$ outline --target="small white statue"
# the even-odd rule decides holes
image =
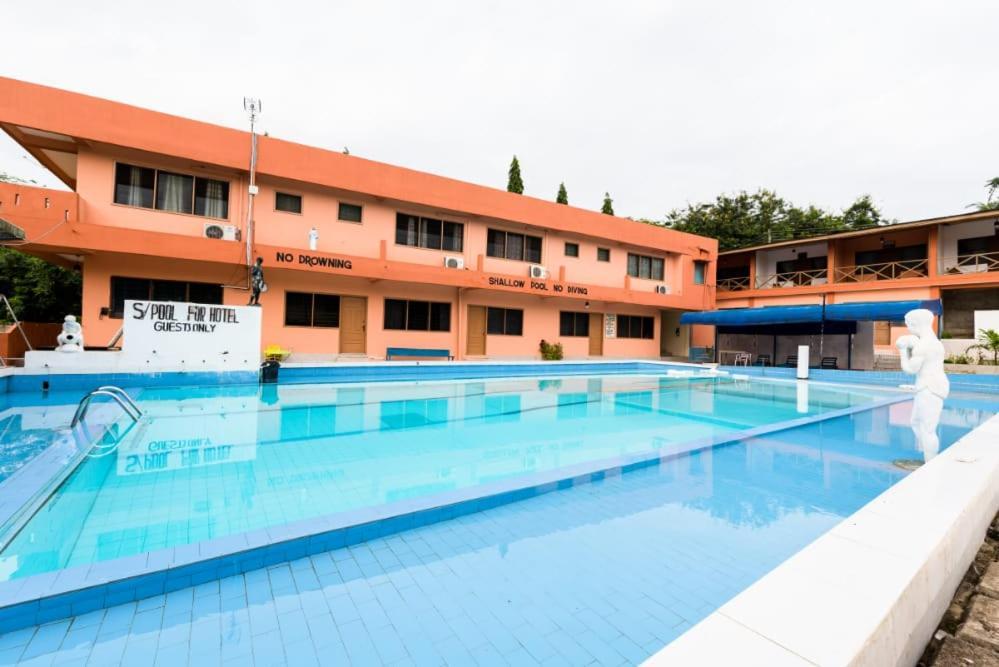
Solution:
[[[67,315],[64,319],[61,333],[57,337],[58,346],[56,349],[61,352],[79,352],[83,351],[84,339],[83,341],[82,327],[77,321],[75,315]]]
[[[949,381],[944,371],[945,348],[933,331],[933,313],[925,309],[918,309],[906,313],[905,322],[911,335],[901,336],[896,342],[903,371],[916,375],[914,402],[911,423],[918,448],[923,452],[924,460],[928,461],[939,452],[939,441],[937,432],[944,401],[949,394]]]
[[[310,231],[308,236],[309,244],[309,249],[316,252],[319,238],[319,232],[316,227],[312,227]]]

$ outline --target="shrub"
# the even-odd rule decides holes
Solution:
[[[542,339],[539,347],[541,354],[543,360],[563,360],[563,346],[559,343],[551,344]]]
[[[955,364],[968,364],[973,363],[971,359],[968,355],[962,354],[958,354],[946,358],[944,363]]]

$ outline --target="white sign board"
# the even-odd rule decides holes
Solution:
[[[123,340],[122,356],[131,363],[159,365],[164,364],[183,364],[187,367],[229,367],[239,369],[255,369],[259,366],[261,345],[261,307],[214,305],[174,302],[138,301],[126,300],[124,309]]]
[[[607,339],[612,339],[616,338],[617,320],[617,315],[615,314],[609,313],[604,315],[604,327],[605,325],[604,336]]]

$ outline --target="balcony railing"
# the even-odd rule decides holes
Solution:
[[[758,276],[757,281],[757,289],[765,289],[779,287],[790,287],[812,285],[823,285],[827,283],[827,268],[803,271],[785,272],[762,276]]]
[[[767,275],[757,277],[757,284],[753,287],[748,276],[742,277],[719,279],[718,284],[719,291],[742,291],[752,289],[761,289],[813,285],[822,285],[827,283],[827,270],[825,268],[806,271],[787,272]]]
[[[943,272],[950,275],[958,274],[999,271],[999,252],[982,253],[965,255],[961,255],[956,257],[944,258],[943,263]]]
[[[859,282],[901,279],[927,276],[928,263],[925,259],[841,267],[837,267],[834,272],[834,281],[839,282]]]
[[[718,291],[740,291],[750,289],[750,279],[747,275],[743,277],[718,279],[717,284]]]

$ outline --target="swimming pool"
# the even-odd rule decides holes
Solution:
[[[811,415],[837,415],[844,406],[861,410],[719,446],[685,450],[675,422],[661,429],[678,450],[657,465],[356,544],[118,606],[1,638],[13,661],[46,657],[116,663],[121,659],[201,665],[224,662],[304,664],[318,656],[344,664],[438,663],[504,663],[635,664],[653,653],[757,579],[908,474],[892,461],[917,457],[909,427],[910,401],[876,406],[883,393],[852,387],[811,386],[806,399]],[[641,423],[662,408],[688,401],[681,412],[724,430],[798,415],[798,388],[792,383],[747,383],[729,378],[656,378],[651,390],[638,376],[600,376],[538,386],[539,380],[504,382],[497,395],[521,394],[520,416],[511,421],[508,409],[463,413],[469,383],[365,386],[363,421],[377,433],[434,433],[417,441],[430,450],[445,444],[455,414],[463,414],[467,432],[496,438],[506,446],[524,436],[545,441],[541,419],[516,432],[517,423],[554,410],[559,444],[599,432],[592,420],[616,418],[623,434],[642,433]],[[234,387],[223,390],[146,390],[141,403],[154,418],[161,406],[194,419],[257,413],[259,446],[253,460],[263,492],[265,449],[337,441],[326,412],[306,420],[299,410],[324,404],[305,394],[363,388],[345,387]],[[956,394],[948,403],[940,424],[944,448],[996,411],[995,402]],[[570,413],[564,397],[597,378],[608,395],[588,403],[594,411]],[[200,456],[181,469],[170,460],[151,467],[181,484],[180,471],[214,470],[247,462],[208,463]],[[382,420],[382,403],[429,398],[450,391],[448,413],[389,405]],[[360,416],[334,421],[355,435]],[[533,412],[531,404],[537,391],[552,403]],[[280,444],[283,426],[304,439]],[[105,474],[118,477],[118,461]],[[651,401],[630,396],[652,392]]]
[[[0,553],[0,578],[14,578],[133,555],[459,489],[628,455],[665,454],[752,428],[871,403],[886,396],[875,390],[840,391],[827,387],[812,387],[803,405],[793,384],[742,380],[721,376],[686,376],[629,374],[410,383],[318,384],[145,389],[137,397],[146,417],[120,440],[115,451],[87,456]]]

